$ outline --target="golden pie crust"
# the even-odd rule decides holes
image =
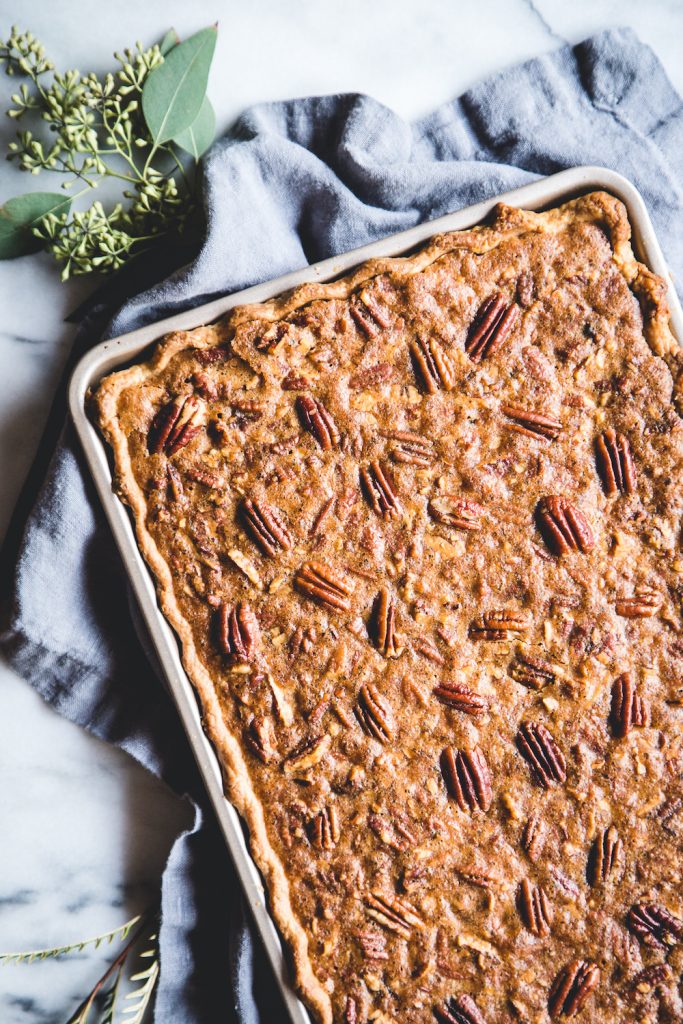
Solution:
[[[263,304],[239,307],[215,324],[165,336],[147,361],[108,376],[93,395],[99,423],[113,450],[117,491],[133,512],[139,545],[155,577],[161,609],[179,636],[185,668],[198,693],[204,725],[222,764],[225,792],[246,821],[253,856],[265,879],[271,910],[291,954],[298,991],[317,1021],[472,1024],[576,1018],[586,1022],[682,1020],[683,899],[681,550],[683,432],[675,402],[679,363],[662,281],[633,258],[627,214],[621,202],[599,191],[540,214],[499,205],[487,225],[435,237],[412,257],[372,260],[340,280],[302,287]]]

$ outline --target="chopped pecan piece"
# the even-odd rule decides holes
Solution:
[[[318,849],[324,851],[334,849],[340,837],[340,829],[337,808],[332,804],[324,807],[311,820],[308,827],[308,831],[311,843]]]
[[[224,343],[223,345],[202,349],[195,350],[194,356],[201,365],[212,365],[218,363],[225,362],[232,356],[232,350],[229,343]]]
[[[520,885],[517,902],[520,916],[526,928],[533,934],[540,937],[544,937],[550,934],[552,919],[552,908],[542,887],[533,885],[526,877]]]
[[[184,397],[176,398],[161,408],[154,418],[148,435],[148,450],[150,454],[164,453],[170,457],[190,442],[201,431],[205,405],[195,394]]]
[[[636,488],[636,471],[628,440],[624,435],[610,428],[597,438],[595,443],[597,468],[603,484],[605,494],[609,497],[619,493],[632,494]]]
[[[456,381],[455,364],[452,358],[446,351],[440,342],[433,338],[418,338],[410,342],[410,350],[419,379],[428,394],[435,394],[441,387],[448,392],[454,388]]]
[[[433,1010],[434,1015],[439,1024],[487,1024],[486,1020],[481,1013],[472,998],[466,994],[455,997],[450,997],[443,1006],[435,1006]]]
[[[291,370],[282,380],[280,385],[283,391],[294,391],[305,390],[310,387],[310,383],[307,378],[302,375],[298,374]]]
[[[614,825],[610,825],[595,839],[589,855],[587,867],[587,877],[590,885],[594,887],[607,882],[618,870],[623,857],[623,844]]]
[[[312,561],[303,564],[295,576],[295,583],[299,591],[306,596],[319,603],[341,611],[349,611],[351,606],[350,597],[353,591],[348,578],[318,562]]]
[[[246,603],[242,602],[233,607],[223,603],[217,613],[218,621],[218,645],[222,654],[231,659],[247,663],[253,659],[260,641],[260,632],[257,617],[251,608]]]
[[[313,435],[322,450],[328,450],[337,445],[341,436],[339,431],[332,417],[321,402],[309,395],[299,395],[296,400],[296,407],[303,427]]]
[[[388,588],[384,587],[379,592],[374,603],[369,630],[371,638],[378,649],[386,658],[394,658],[399,655],[400,650],[397,644],[396,629],[396,603]]]
[[[521,845],[529,858],[534,864],[540,858],[547,835],[547,830],[542,820],[537,817],[532,816],[527,822],[523,830],[521,838]]]
[[[484,613],[481,619],[471,623],[469,630],[469,637],[474,640],[497,641],[507,641],[524,634],[529,628],[528,620],[521,612],[511,609],[507,610],[493,610]]]
[[[562,431],[562,423],[542,414],[511,405],[502,405],[502,412],[514,422],[507,424],[508,429],[533,438],[554,441]]]
[[[265,764],[269,763],[273,759],[275,752],[272,740],[272,728],[269,720],[261,716],[256,716],[251,721],[245,733],[245,741],[247,746],[255,756]]]
[[[636,588],[633,596],[617,599],[615,609],[618,615],[625,618],[643,618],[655,616],[662,607],[663,601],[661,594],[649,587],[641,586]]]
[[[473,531],[481,529],[481,520],[484,510],[482,506],[470,499],[460,498],[455,495],[442,495],[432,499],[428,503],[428,512],[438,523],[466,531]]]
[[[616,679],[612,688],[611,722],[614,733],[618,738],[625,738],[633,727],[648,727],[650,722],[649,706],[638,693],[632,673],[626,672]]]
[[[595,963],[578,959],[571,962],[558,973],[551,987],[548,1002],[549,1015],[553,1019],[563,1016],[570,1017],[581,1011],[591,994],[598,986],[600,979],[600,970]]]
[[[539,690],[555,682],[557,669],[553,664],[541,658],[520,651],[509,667],[508,671],[513,680],[531,689]]]
[[[373,387],[377,387],[390,381],[394,375],[395,371],[391,364],[381,362],[371,366],[365,367],[353,375],[349,379],[349,388],[353,390],[360,390]]]
[[[392,446],[390,453],[393,461],[404,464],[413,465],[419,468],[427,468],[434,463],[434,454],[433,441],[424,437],[420,434],[408,431],[395,431],[386,435],[387,439],[397,442]]]
[[[387,519],[396,516],[399,511],[399,506],[395,486],[386,464],[374,459],[367,467],[360,468],[360,477],[364,492],[369,503],[377,515]]]
[[[386,743],[393,737],[394,729],[393,718],[390,705],[373,684],[369,683],[361,687],[354,710],[359,723],[366,733],[382,743]]]
[[[457,750],[449,746],[444,749],[441,756],[441,769],[445,784],[450,794],[454,798],[461,810],[466,811],[478,808],[484,812],[488,810],[491,804],[493,795],[490,772],[485,758],[480,749],[475,747],[471,750]]]
[[[250,499],[245,499],[242,505],[242,513],[245,525],[249,534],[265,555],[272,558],[281,550],[290,550],[293,545],[293,539],[277,511],[265,503]]]
[[[286,774],[297,774],[305,772],[319,764],[331,746],[331,736],[327,733],[320,736],[303,742],[285,758],[283,768]]]
[[[464,685],[449,681],[442,681],[432,692],[442,703],[472,716],[480,716],[488,710],[488,701],[479,694]]]
[[[424,923],[411,904],[397,896],[386,897],[377,892],[367,894],[364,901],[367,913],[369,917],[388,930],[397,934],[406,940],[410,938],[413,929],[420,930],[424,929]]]
[[[657,904],[651,904],[639,903],[632,906],[627,915],[627,928],[644,944],[656,949],[665,949],[683,940],[683,922],[664,907]]]
[[[518,316],[518,308],[516,304],[507,305],[501,293],[493,293],[481,306],[474,320],[465,343],[465,350],[474,362],[480,362],[482,358],[492,355],[500,348],[514,327]]]
[[[584,553],[591,551],[595,543],[592,531],[584,514],[564,497],[555,495],[544,498],[538,505],[537,514],[540,530],[549,549],[557,556],[573,551]]]
[[[564,783],[566,779],[566,764],[565,759],[551,733],[542,723],[530,722],[523,722],[520,726],[516,740],[519,751],[528,763],[538,781],[544,788],[548,788],[554,783]]]

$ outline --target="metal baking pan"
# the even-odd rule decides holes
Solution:
[[[274,922],[269,913],[262,880],[249,852],[245,832],[237,812],[224,796],[218,760],[202,729],[196,695],[181,663],[178,640],[158,608],[153,578],[138,549],[130,513],[112,491],[112,471],[107,447],[86,413],[87,393],[107,374],[139,358],[149,345],[170,331],[187,330],[211,322],[240,304],[261,302],[304,283],[332,279],[370,258],[404,255],[437,233],[468,228],[484,220],[498,201],[534,210],[550,207],[592,190],[607,190],[625,203],[633,230],[633,246],[639,260],[668,281],[672,328],[679,341],[683,341],[683,312],[644,203],[636,188],[620,174],[600,167],[587,166],[570,169],[335,257],[214,301],[98,345],[79,362],[71,378],[69,393],[70,411],[91,472],[141,610],[231,854],[247,900],[276,977],[293,1024],[310,1024],[309,1014],[292,987],[289,969]]]

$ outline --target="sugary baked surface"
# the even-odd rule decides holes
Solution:
[[[176,630],[224,771],[226,792],[247,820],[253,853],[265,877],[275,918],[292,954],[299,990],[318,1021],[474,1024],[571,1018],[598,1023],[683,1020],[679,985],[683,959],[681,707],[683,555],[680,551],[682,426],[674,404],[677,349],[669,330],[663,282],[633,260],[624,206],[602,192],[539,215],[499,205],[489,226],[438,237],[412,258],[375,261],[331,285],[311,285],[267,304],[238,309],[220,323],[163,339],[150,361],[107,377],[95,395],[100,425],[114,449],[118,490],[134,512],[139,543],[157,578],[161,606]]]

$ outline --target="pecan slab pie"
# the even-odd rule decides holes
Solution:
[[[371,261],[340,281],[307,285],[265,304],[236,308],[221,322],[163,338],[149,361],[109,376],[95,394],[99,423],[114,451],[117,488],[133,512],[140,546],[156,578],[161,608],[180,638],[185,666],[200,698],[205,727],[222,761],[226,792],[248,823],[252,853],[266,881],[272,911],[292,955],[298,988],[317,1021],[464,1024],[576,1019],[596,1023],[681,1020],[680,975],[683,964],[682,595],[683,428],[675,406],[679,355],[669,328],[664,282],[634,260],[625,208],[608,194],[594,193],[540,215],[498,205],[489,225],[437,237],[412,257]]]

